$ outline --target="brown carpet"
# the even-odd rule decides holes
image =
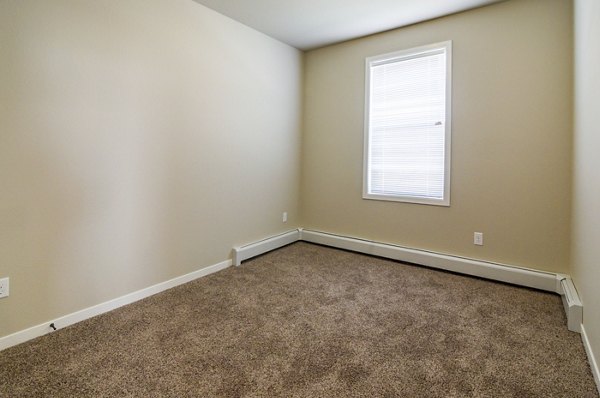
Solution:
[[[449,397],[598,397],[579,335],[568,331],[560,300],[557,295],[521,288],[304,243],[297,243],[226,270],[1,352],[0,357],[0,397]]]

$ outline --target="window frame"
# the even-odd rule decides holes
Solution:
[[[364,131],[363,176],[363,199],[400,202],[450,207],[451,151],[451,120],[452,108],[451,104],[452,92],[452,40],[412,48],[365,58],[365,108]],[[414,196],[374,194],[369,193],[370,120],[371,80],[371,66],[385,63],[400,62],[444,49],[446,56],[446,67],[445,118],[444,135],[445,139],[444,146],[444,191],[442,199],[438,199]]]

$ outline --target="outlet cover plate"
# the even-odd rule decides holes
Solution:
[[[483,233],[481,232],[475,232],[474,235],[474,244],[477,245],[482,246],[483,244]]]
[[[9,278],[1,278],[0,281],[0,298],[8,297],[9,295]]]

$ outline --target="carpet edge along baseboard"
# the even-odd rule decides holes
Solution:
[[[232,265],[232,260],[226,260],[174,278],[107,301],[42,323],[0,338],[0,351],[25,342],[52,332],[58,329],[66,327],[82,321],[143,299],[172,288],[225,269]]]

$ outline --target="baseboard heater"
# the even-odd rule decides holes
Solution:
[[[248,259],[298,241],[300,238],[300,229],[296,229],[278,235],[245,245],[233,248],[233,264],[237,266],[241,265],[241,262]]]
[[[301,235],[302,240],[362,253],[391,259],[474,276],[525,286],[547,291],[556,292],[556,274],[514,266],[478,260],[445,254],[372,241],[307,230],[302,230]]]
[[[571,278],[564,275],[559,275],[560,279],[560,293],[567,318],[568,329],[575,332],[581,333],[581,326],[583,319],[583,307],[576,289]]]
[[[509,265],[473,259],[367,240],[300,228],[256,242],[233,248],[233,264],[239,266],[243,261],[297,241],[304,241],[366,254],[425,266],[483,278],[496,281],[509,283],[555,293],[561,295],[568,321],[568,330],[580,333],[582,317],[582,305],[572,280],[570,276]]]

